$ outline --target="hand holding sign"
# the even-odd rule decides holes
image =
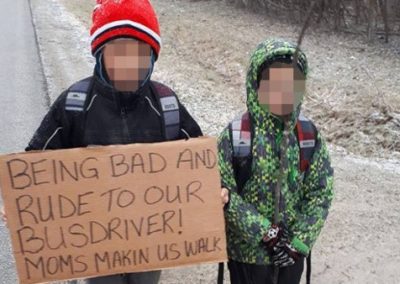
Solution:
[[[221,200],[223,205],[227,204],[229,201],[229,190],[225,188],[222,188],[221,191]]]

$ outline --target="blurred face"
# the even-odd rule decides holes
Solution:
[[[276,115],[281,116],[286,116],[291,114],[297,107],[300,103],[305,90],[305,79],[299,79],[295,80],[294,67],[289,67],[277,68],[271,67],[263,71],[258,91],[258,97],[259,103],[263,108]]]
[[[149,71],[151,60],[151,47],[145,43],[131,39],[121,39],[112,41],[104,46],[103,57],[106,71],[115,88],[120,91],[134,91],[138,89],[141,83],[146,77]]]

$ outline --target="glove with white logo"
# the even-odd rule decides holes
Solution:
[[[269,251],[272,252],[274,247],[276,246],[282,236],[284,230],[277,225],[273,224],[268,230],[264,236],[263,238],[263,242],[266,246]]]
[[[294,264],[302,255],[294,248],[290,244],[288,231],[286,227],[282,225],[272,225],[264,236],[263,241],[271,255],[272,262],[275,266],[280,267],[286,267]]]

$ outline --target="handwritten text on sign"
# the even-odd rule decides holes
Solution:
[[[185,141],[149,144],[140,144],[5,155],[0,157],[0,179],[19,276],[22,283],[31,283],[157,269],[204,262],[218,262],[226,259],[224,224],[222,207],[219,195],[220,181],[217,167],[215,138],[199,138]]]

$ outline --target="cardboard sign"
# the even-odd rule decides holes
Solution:
[[[18,273],[21,283],[34,283],[151,270],[208,262],[218,262],[226,260],[225,228],[220,193],[220,181],[217,163],[216,142],[214,138],[200,138],[182,141],[148,144],[138,144],[25,153],[0,156],[0,184],[6,211]]]

